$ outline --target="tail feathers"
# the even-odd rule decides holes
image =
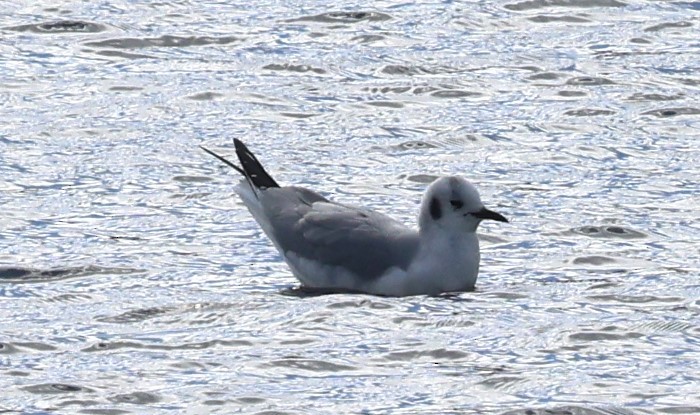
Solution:
[[[223,157],[200,145],[201,149],[234,169],[246,178],[252,189],[262,189],[276,187],[280,187],[275,181],[264,169],[261,164],[257,159],[240,140],[234,139],[235,146],[237,155],[242,166],[242,168],[236,165]]]
[[[224,163],[233,168],[242,175],[246,176],[245,172],[241,168],[229,161],[223,157],[204,147],[200,145],[200,148],[204,151],[223,162]]]
[[[242,141],[234,138],[235,149],[240,162],[244,170],[244,174],[253,185],[257,188],[265,188],[280,187],[276,182],[264,169],[262,165],[253,154],[245,145]]]

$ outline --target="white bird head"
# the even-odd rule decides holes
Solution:
[[[437,227],[447,230],[467,232],[475,232],[480,222],[485,219],[508,222],[506,218],[500,214],[484,207],[477,190],[471,183],[459,176],[449,176],[437,179],[428,187],[422,200],[419,218],[419,226],[421,231]]]

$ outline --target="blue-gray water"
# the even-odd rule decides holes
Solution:
[[[20,413],[471,414],[671,414],[700,412],[700,1],[552,0],[360,4],[329,2],[119,1],[0,2],[0,412]],[[487,205],[509,216],[512,223],[482,225],[482,268],[476,291],[451,297],[382,298],[360,295],[305,296],[289,290],[297,282],[232,191],[237,175],[198,149],[200,143],[231,156],[233,136],[245,139],[280,182],[308,185],[346,203],[368,205],[412,224],[425,183],[441,174],[461,174],[477,184]]]

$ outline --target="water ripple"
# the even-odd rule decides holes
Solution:
[[[613,0],[506,0],[494,2],[387,2],[374,4],[197,2],[116,2],[5,2],[1,17],[0,102],[4,110],[0,134],[0,360],[1,411],[20,413],[192,413],[658,414],[699,412],[700,274],[698,248],[698,151],[697,2],[633,2]],[[513,219],[508,226],[481,225],[482,263],[476,291],[436,297],[380,298],[354,293],[329,293],[302,289],[235,194],[236,173],[198,151],[200,143],[232,157],[234,136],[248,142],[280,183],[309,186],[343,203],[366,205],[413,225],[424,188],[443,174],[462,174],[477,184],[485,204]]]

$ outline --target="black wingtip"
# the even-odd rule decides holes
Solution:
[[[245,174],[256,188],[266,188],[279,187],[275,180],[265,171],[262,165],[253,154],[241,140],[234,138],[234,143],[237,155],[245,173]]]
[[[241,174],[241,175],[246,176],[245,171],[238,166],[221,156],[208,149],[203,146],[198,146],[204,151],[209,154],[218,159],[227,165],[233,168]]]

